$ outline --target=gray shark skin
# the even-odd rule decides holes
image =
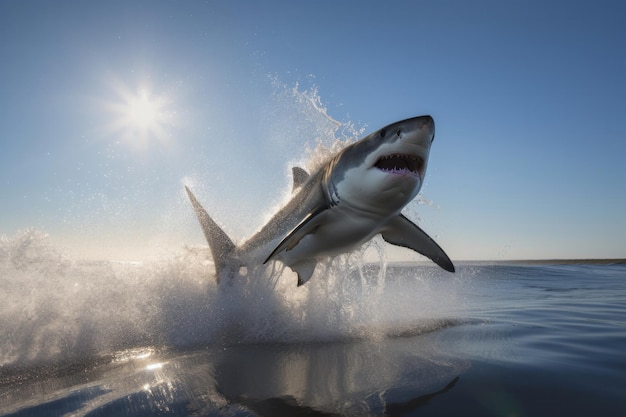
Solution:
[[[344,148],[317,171],[310,175],[301,168],[293,168],[293,198],[271,218],[260,230],[241,245],[237,247],[199,203],[189,188],[185,188],[212,252],[218,283],[221,278],[230,277],[243,266],[252,267],[272,261],[281,261],[297,273],[299,286],[311,279],[318,260],[352,251],[379,233],[387,243],[411,249],[429,258],[446,271],[454,272],[454,265],[439,245],[400,212],[418,193],[424,181],[428,158],[435,131],[433,118],[429,116],[420,116],[393,123]]]

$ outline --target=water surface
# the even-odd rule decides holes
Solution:
[[[304,287],[296,288],[293,275],[282,270],[260,276],[242,277],[243,283],[226,289],[213,285],[207,263],[192,250],[152,264],[127,264],[82,262],[61,256],[35,231],[2,242],[1,279],[0,414],[10,416],[163,416],[434,415],[553,416],[617,415],[626,409],[626,269],[625,263],[513,264],[461,264],[454,276],[422,264],[381,267],[347,259],[333,263]]]

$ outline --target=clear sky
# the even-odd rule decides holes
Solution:
[[[151,255],[170,248],[203,243],[203,237],[181,188],[189,182],[210,212],[237,241],[252,233],[279,202],[290,186],[289,167],[304,157],[325,126],[306,105],[319,100],[331,118],[367,132],[407,117],[431,113],[438,127],[422,195],[434,204],[418,206],[421,225],[440,242],[452,259],[585,258],[626,257],[626,3],[619,1],[308,1],[107,2],[5,0],[0,2],[0,233],[9,238],[29,226],[44,230],[62,247],[81,256],[133,258]]]

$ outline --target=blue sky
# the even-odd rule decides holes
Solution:
[[[66,251],[88,257],[141,258],[188,244],[202,244],[203,238],[182,191],[182,183],[191,183],[205,206],[237,241],[252,233],[284,196],[289,186],[289,167],[304,157],[318,135],[322,118],[298,107],[303,96],[319,99],[331,118],[370,131],[407,117],[431,113],[438,128],[422,193],[433,205],[419,205],[420,224],[437,239],[453,259],[589,258],[626,257],[626,78],[626,7],[623,2],[523,1],[257,2],[253,1],[159,2],[4,1],[0,3],[0,202],[0,234],[10,237],[28,226],[43,229]],[[136,116],[143,99],[153,113]],[[289,95],[296,84],[299,94]]]

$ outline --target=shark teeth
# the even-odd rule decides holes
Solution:
[[[393,173],[398,173],[409,172],[420,175],[423,168],[423,160],[419,157],[401,154],[393,154],[391,155],[384,156],[378,159],[374,166],[383,171]]]

